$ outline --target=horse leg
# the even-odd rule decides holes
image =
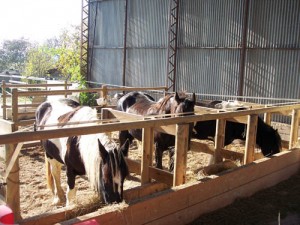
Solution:
[[[54,185],[54,189],[51,190],[54,195],[53,205],[61,204],[61,203],[65,202],[65,197],[64,192],[61,186],[61,170],[62,164],[57,161],[54,159],[49,159],[48,157],[47,161],[48,160],[50,164],[50,168],[52,176],[54,180],[54,184],[52,187],[52,189]],[[51,186],[50,187],[51,189]]]
[[[156,168],[162,169],[162,156],[163,150],[156,142],[155,145],[155,164]]]
[[[169,149],[169,170],[171,173],[174,169],[174,163],[175,151],[175,147],[169,147],[168,151]]]
[[[66,206],[70,206],[72,204],[76,204],[76,193],[77,189],[75,187],[75,180],[76,176],[73,171],[73,170],[67,167],[67,182],[68,186],[67,191],[67,199]]]

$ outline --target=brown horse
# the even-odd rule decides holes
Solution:
[[[64,192],[61,186],[60,179],[61,168],[64,163],[66,167],[67,180],[68,188],[66,197],[67,205],[74,202],[76,193],[75,184],[75,177],[78,175],[87,175],[90,184],[103,198],[106,203],[121,202],[123,197],[123,185],[125,178],[129,173],[127,165],[124,156],[128,154],[129,141],[126,141],[122,147],[118,149],[117,144],[111,140],[105,133],[85,135],[59,138],[46,140],[42,140],[42,144],[46,152],[47,160],[47,164],[51,166],[47,177],[48,184],[54,195],[53,204],[62,204],[65,200]],[[82,107],[76,102],[70,99],[62,99],[60,100],[48,101],[41,104],[36,111],[36,123],[38,130],[49,129],[56,129],[62,127],[73,127],[79,125],[73,125],[79,122],[93,121],[97,120],[97,114],[96,110],[86,106]]]
[[[118,110],[134,114],[145,116],[150,115],[172,114],[185,113],[182,115],[189,115],[193,114],[194,110],[195,100],[195,94],[193,94],[193,99],[191,100],[186,97],[179,97],[177,92],[171,95],[167,95],[156,102],[152,97],[147,94],[140,92],[130,92],[119,99],[117,106]],[[155,157],[156,167],[162,169],[162,155],[164,150],[170,150],[170,157],[171,159],[174,150],[170,147],[175,145],[175,136],[159,132],[154,132],[155,153]],[[135,138],[142,142],[142,129],[134,129],[127,131],[121,131],[119,136],[121,145],[124,141],[128,139],[132,141]],[[173,168],[172,158],[170,162],[169,168],[172,172]],[[191,126],[190,133],[192,130],[192,124]]]

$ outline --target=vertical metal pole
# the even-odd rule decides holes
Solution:
[[[127,25],[128,9],[128,0],[125,0],[125,10],[124,27],[124,39],[123,56],[123,67],[122,84],[124,86],[126,86],[126,65],[127,49]]]
[[[89,18],[89,0],[82,0],[81,22],[81,40],[80,59],[80,65],[81,75],[85,77],[87,79],[91,78],[90,77],[88,70],[88,63],[89,59],[88,52],[88,40]]]
[[[241,46],[241,50],[240,63],[239,72],[240,76],[239,77],[238,96],[243,96],[244,92],[244,82],[245,66],[245,62],[247,43],[247,33],[248,27],[249,9],[249,0],[245,0],[245,3],[243,15],[243,33]]]
[[[168,53],[167,70],[166,85],[169,91],[170,90],[175,91],[176,75],[176,67],[177,47],[177,40],[178,22],[179,2],[179,0],[170,0],[170,13],[169,22],[168,43]]]

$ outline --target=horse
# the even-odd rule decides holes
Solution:
[[[87,175],[91,187],[96,191],[106,204],[115,202],[120,203],[123,199],[123,184],[125,179],[129,172],[125,159],[128,153],[129,145],[129,141],[125,141],[123,145],[119,148],[115,142],[109,139],[108,135],[104,133],[57,138],[40,141],[45,151],[48,169],[47,176],[48,186],[51,190],[54,196],[53,203],[55,205],[64,203],[66,199],[66,206],[74,203],[76,194],[75,179],[77,175]],[[97,111],[87,106],[80,106],[79,103],[71,99],[60,99],[56,100],[43,102],[36,110],[36,120],[35,124],[38,130],[44,130],[73,127],[78,126],[79,122],[93,121],[97,120]],[[62,164],[66,166],[67,184],[67,189],[66,198],[62,188],[60,178]]]
[[[267,124],[258,116],[257,130],[256,139],[256,143],[261,149],[263,155],[268,157],[281,151],[281,138],[277,130],[271,126]],[[237,123],[239,122],[226,121],[225,134],[225,139],[224,146],[231,144],[235,139],[246,140],[246,136],[247,124]],[[208,139],[214,141],[216,130],[216,120],[210,120],[206,121],[199,121],[195,124],[194,128],[193,137],[199,139]],[[240,104],[229,106],[226,102],[222,101],[213,101],[209,102],[196,102],[196,106],[203,106],[211,108],[225,109],[233,107],[236,110],[245,110],[246,108]]]
[[[184,113],[184,115],[190,115],[194,113],[195,97],[194,93],[192,100],[185,97],[179,97],[178,93],[167,95],[156,102],[150,95],[140,92],[135,91],[128,93],[119,99],[117,103],[117,110],[130,113],[144,116],[153,115]],[[170,156],[169,170],[172,171],[173,169],[173,164],[172,157],[174,153],[174,149],[170,148],[170,147],[175,145],[175,137],[172,135],[154,131],[155,157],[155,166],[160,169],[162,169],[162,155],[164,150],[169,150]],[[128,139],[131,141],[135,138],[142,142],[142,129],[133,129],[128,131],[120,131],[119,139],[121,144]],[[192,130],[193,126],[191,126],[190,133]]]

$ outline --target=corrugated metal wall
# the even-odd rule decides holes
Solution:
[[[182,90],[213,95],[237,95],[242,86],[243,95],[247,96],[300,99],[300,0],[181,0],[179,6],[178,44],[177,57],[176,90]],[[115,0],[97,1],[90,1],[89,31],[90,63],[91,80],[97,82],[118,85],[122,85],[124,80],[126,86],[161,86],[166,85],[169,18],[170,11],[169,7],[170,1],[164,0]],[[126,56],[124,52],[124,41],[126,37]],[[245,53],[245,61],[242,65],[243,53]],[[127,3],[127,21],[125,11]]]

